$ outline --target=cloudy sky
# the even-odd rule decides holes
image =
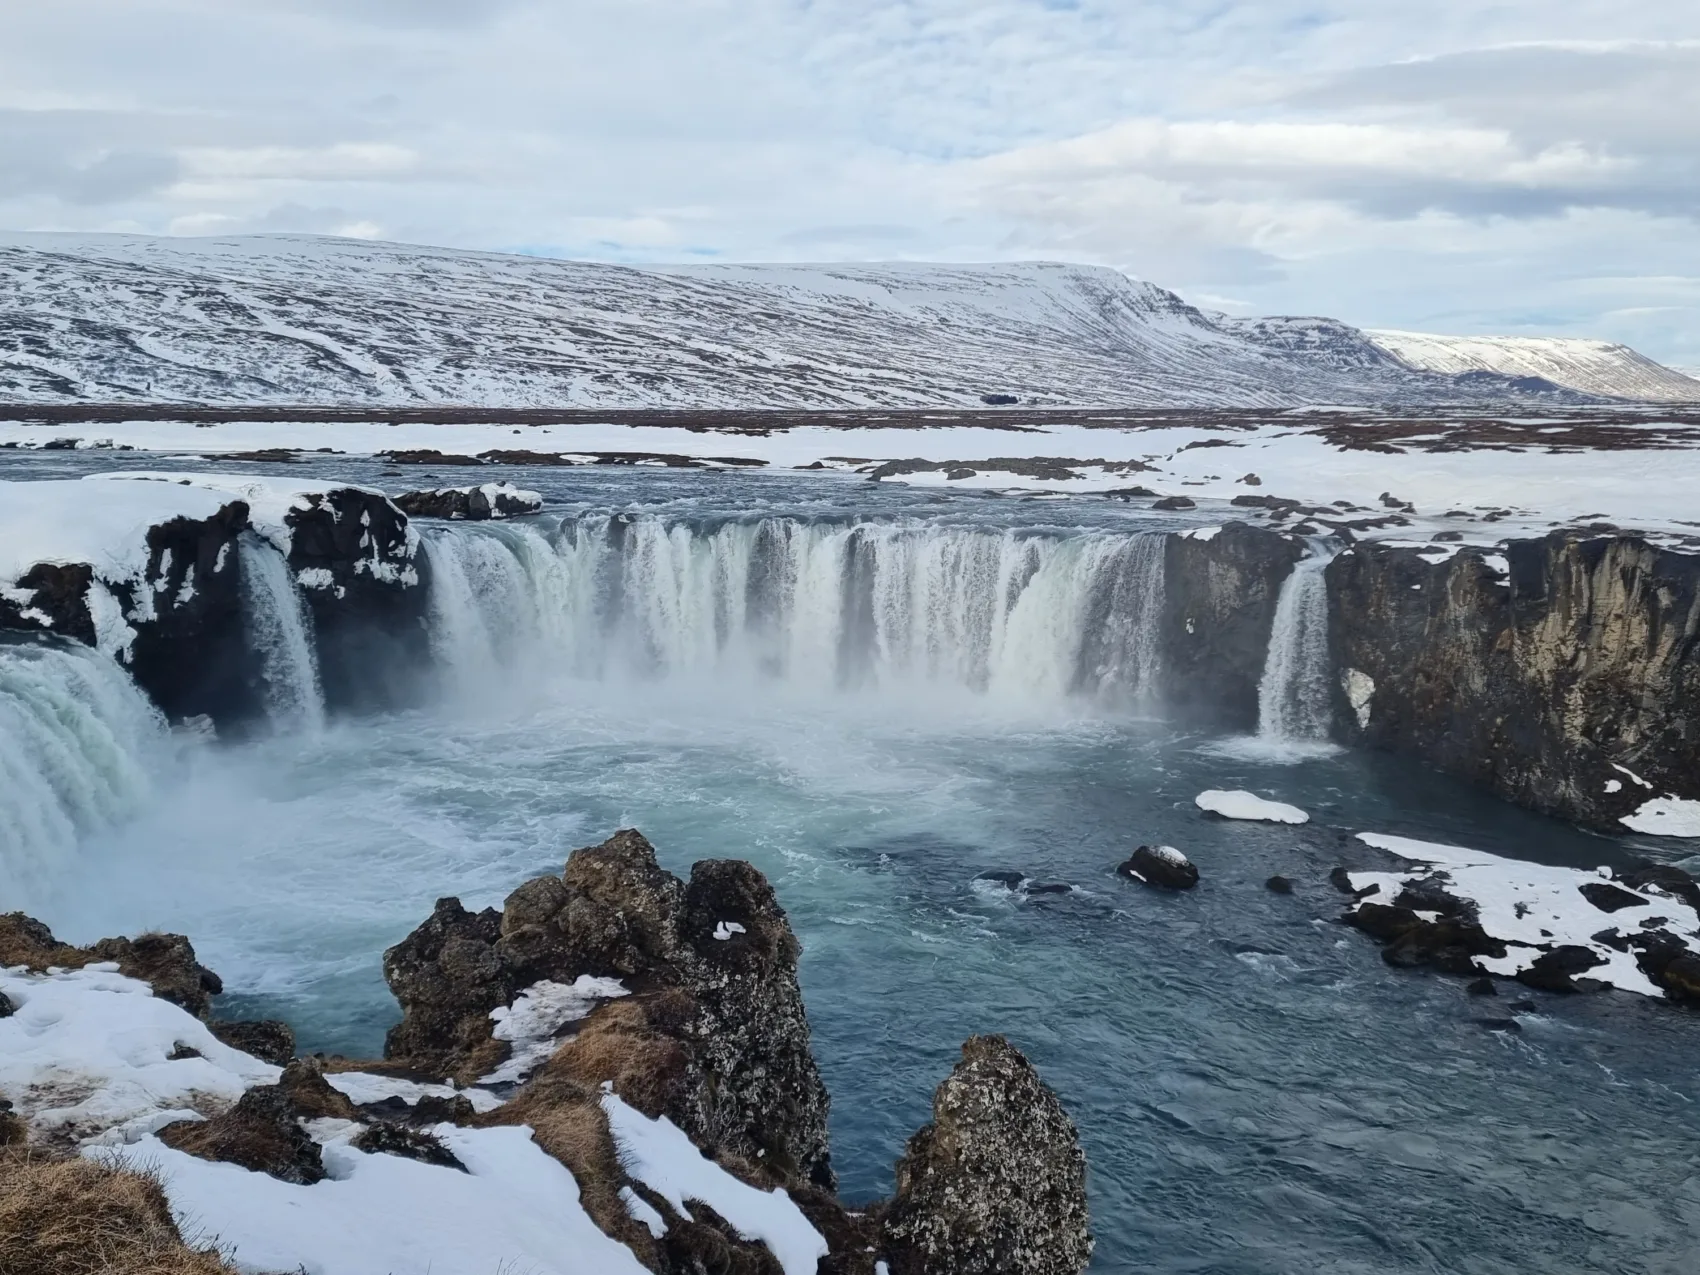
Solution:
[[[1700,366],[1700,0],[399,0],[0,0],[0,227],[166,233],[317,232],[611,260],[1067,259],[1111,264],[1229,312],[1328,313],[1365,326],[1611,336],[1676,364]]]

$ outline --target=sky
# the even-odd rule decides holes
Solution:
[[[1584,335],[1624,341],[1663,361],[1700,369],[1700,0],[503,0],[0,0],[0,228],[173,234],[322,233],[612,261],[1065,260],[1112,265],[1228,313],[1327,314],[1361,326],[1469,333]]]

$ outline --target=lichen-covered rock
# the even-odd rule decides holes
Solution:
[[[1338,723],[1345,739],[1413,757],[1527,807],[1612,831],[1654,798],[1700,799],[1700,682],[1700,556],[1656,547],[1635,536],[1580,537],[1556,532],[1542,539],[1509,542],[1499,560],[1469,547],[1447,556],[1426,550],[1362,542],[1338,556],[1327,569],[1332,657],[1339,686]]]
[[[892,1275],[1074,1275],[1087,1268],[1093,1246],[1088,1220],[1084,1157],[1074,1125],[1027,1059],[1001,1036],[977,1036],[965,1043],[959,1063],[935,1094],[932,1122],[912,1137],[897,1170],[897,1194],[884,1213],[880,1248]]]
[[[212,1019],[207,1024],[212,1034],[223,1043],[259,1059],[280,1066],[286,1065],[295,1057],[295,1037],[292,1029],[285,1023],[274,1020],[232,1021]]]
[[[563,1033],[572,1036],[538,1074],[575,1102],[610,1081],[625,1100],[652,1117],[666,1115],[710,1153],[749,1164],[774,1182],[833,1186],[827,1138],[827,1094],[813,1058],[796,970],[799,947],[765,877],[745,862],[709,861],[695,865],[688,884],[659,866],[652,846],[636,831],[623,830],[601,844],[573,852],[562,875],[529,881],[512,892],[501,911],[468,914],[455,899],[441,900],[430,919],[385,955],[385,973],[404,1013],[386,1041],[386,1058],[469,1084],[499,1067],[510,1047],[495,1037],[491,1013],[539,982],[570,985],[580,978],[619,979],[631,995],[611,1001]]]

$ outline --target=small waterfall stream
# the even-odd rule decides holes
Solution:
[[[268,714],[275,730],[315,730],[324,724],[324,702],[319,682],[308,612],[284,558],[274,547],[247,533],[239,541],[245,619],[252,645],[260,656]]]
[[[1266,662],[1259,689],[1259,736],[1272,741],[1327,741],[1329,733],[1330,699],[1328,680],[1328,601],[1324,571],[1333,557],[1332,551],[1312,545],[1310,555],[1300,561],[1284,583],[1278,599]]]
[[[166,741],[165,723],[118,664],[103,653],[66,643],[0,639],[0,908],[25,906],[53,880],[83,834],[116,823],[134,812],[150,790],[149,759]]]

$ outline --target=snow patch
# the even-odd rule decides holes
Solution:
[[[581,975],[572,985],[545,980],[532,985],[519,994],[511,1005],[498,1007],[489,1014],[496,1024],[491,1035],[512,1045],[509,1059],[479,1082],[483,1084],[511,1084],[521,1082],[556,1050],[561,1029],[584,1018],[601,1002],[630,994],[619,979]]]
[[[1309,823],[1309,815],[1297,807],[1265,799],[1245,791],[1208,790],[1195,797],[1195,803],[1200,809],[1227,819],[1275,822],[1295,825]]]
[[[815,1275],[819,1260],[830,1252],[825,1240],[782,1188],[763,1191],[744,1183],[703,1155],[677,1126],[665,1118],[654,1121],[626,1104],[607,1085],[601,1100],[623,1165],[630,1176],[643,1183],[687,1217],[687,1200],[701,1201],[725,1219],[744,1240],[764,1242],[787,1275]]]
[[[1667,796],[1646,802],[1630,815],[1621,817],[1619,822],[1635,831],[1652,835],[1686,838],[1700,838],[1700,801]]]

